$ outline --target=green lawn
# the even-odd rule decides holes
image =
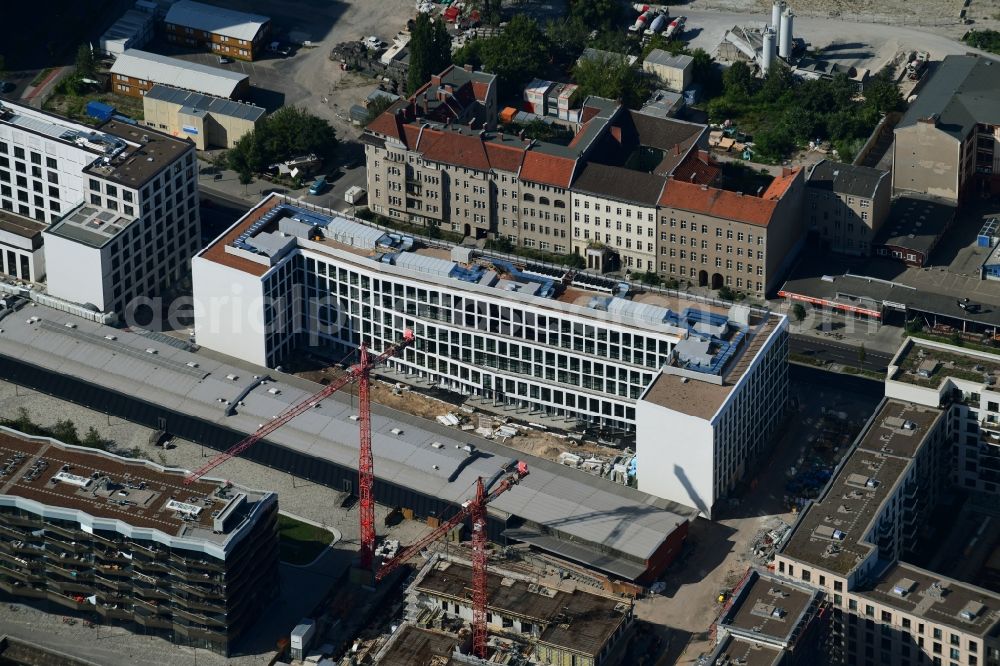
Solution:
[[[333,540],[333,534],[328,530],[305,523],[279,513],[278,522],[280,557],[281,561],[292,564],[303,565],[311,563]]]

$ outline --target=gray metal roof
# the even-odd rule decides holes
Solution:
[[[247,75],[134,49],[129,49],[117,57],[111,69],[111,73],[200,92],[221,97],[231,97],[241,83],[249,78]]]
[[[873,198],[880,183],[889,176],[889,172],[869,167],[834,162],[824,159],[813,166],[809,171],[807,182],[810,187],[828,190],[838,193],[860,197]]]
[[[688,55],[672,55],[667,51],[660,49],[654,49],[645,57],[644,61],[663,66],[672,67],[683,70],[693,63],[693,57]]]
[[[238,39],[253,41],[262,28],[271,20],[265,16],[232,10],[189,0],[180,0],[171,6],[164,19],[165,23],[183,26]]]
[[[919,120],[937,116],[939,129],[959,138],[963,137],[978,123],[1000,125],[1000,63],[988,57],[949,55],[943,61],[906,112],[896,129],[912,126]]]
[[[522,483],[490,504],[491,513],[500,516],[513,515],[543,526],[566,539],[642,561],[648,559],[677,527],[694,515],[693,511],[592,475],[520,453],[492,442],[379,406],[372,407],[372,439],[376,473],[380,479],[458,504],[470,497],[477,477],[489,478],[512,457],[527,460],[531,473]],[[246,364],[242,367],[218,361],[213,353],[191,353],[129,332],[104,326],[38,305],[29,312],[51,324],[29,323],[22,313],[5,318],[0,343],[1,354],[220,425],[248,433],[285,408],[322,388],[317,384]],[[355,412],[346,396],[342,401],[333,396],[268,437],[273,443],[356,469],[358,424],[350,418]],[[227,417],[219,398],[232,401],[254,380],[253,374],[276,376],[280,381],[252,389],[235,415]],[[470,461],[461,447],[470,442],[486,454]],[[108,344],[130,349],[130,353],[116,353]],[[198,363],[197,373],[187,373],[188,363]],[[116,335],[118,340],[107,341],[105,335]],[[277,396],[269,392],[272,387],[281,390]],[[66,322],[76,324],[76,329],[65,328]]]
[[[226,98],[212,96],[157,84],[145,94],[145,98],[177,104],[188,109],[247,120],[255,122],[265,115],[266,109],[251,104],[239,102]]]

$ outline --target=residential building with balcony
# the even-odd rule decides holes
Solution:
[[[0,592],[10,600],[48,602],[46,609],[96,613],[103,622],[162,636],[178,644],[207,648],[226,656],[276,594],[278,577],[277,498],[273,493],[246,489],[224,481],[204,478],[185,486],[184,471],[24,434],[0,428],[0,477],[5,481],[0,496]]]
[[[170,5],[163,22],[163,27],[167,41],[184,46],[197,46],[222,56],[248,61],[258,59],[265,50],[270,32],[270,21],[268,17],[188,0],[181,0]]]
[[[1000,363],[991,355],[924,340],[907,339],[890,363],[885,384],[886,396],[821,495],[804,509],[775,561],[776,573],[822,590],[832,612],[827,648],[833,663],[909,666],[920,664],[975,666],[1000,663],[1000,595],[987,589],[909,563],[941,545],[929,541],[928,525],[943,496],[955,487],[987,497],[997,494],[1000,469],[1000,394],[993,388],[1000,375]]]
[[[996,61],[987,56],[967,55],[950,55],[945,57],[926,83],[895,129],[892,178],[893,194],[918,193],[940,198],[955,205],[970,195],[991,195],[1000,190],[1000,74]]]
[[[889,172],[869,167],[859,166],[822,160],[808,169],[806,180],[806,199],[804,207],[808,229],[816,234],[823,246],[835,252],[863,256],[871,256],[875,238],[889,214],[891,191],[891,176]]]

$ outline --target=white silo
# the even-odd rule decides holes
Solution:
[[[767,73],[772,66],[775,58],[776,35],[772,29],[766,28],[763,35],[762,59],[761,66],[762,72]]]
[[[781,16],[781,23],[779,35],[779,49],[778,54],[783,58],[790,58],[792,53],[793,27],[793,21],[794,15],[791,9],[786,8],[784,12]]]
[[[777,36],[780,30],[780,21],[782,13],[785,8],[785,4],[784,0],[774,0],[772,6],[772,14],[771,27]]]

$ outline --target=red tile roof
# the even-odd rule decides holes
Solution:
[[[503,145],[488,141],[485,145],[488,158],[491,166],[495,169],[516,173],[521,166],[525,153],[525,146],[516,144],[508,145]]]
[[[489,170],[490,165],[482,139],[478,136],[471,136],[456,132],[444,132],[426,128],[420,137],[416,149],[420,151],[425,159],[442,163],[457,165],[484,171]]]
[[[374,133],[399,139],[403,136],[402,128],[404,124],[403,120],[393,111],[398,108],[394,105],[374,119],[365,129]]]
[[[758,226],[766,227],[770,222],[777,204],[801,170],[793,169],[775,179],[762,197],[753,196],[681,181],[669,178],[660,198],[660,205],[742,222]]]
[[[562,188],[569,188],[575,167],[575,160],[568,158],[551,155],[535,150],[529,150],[525,155],[519,179],[546,184]]]
[[[694,151],[686,157],[674,170],[672,175],[676,180],[701,185],[710,185],[715,181],[722,169],[712,160],[706,151],[698,151],[697,155]]]

